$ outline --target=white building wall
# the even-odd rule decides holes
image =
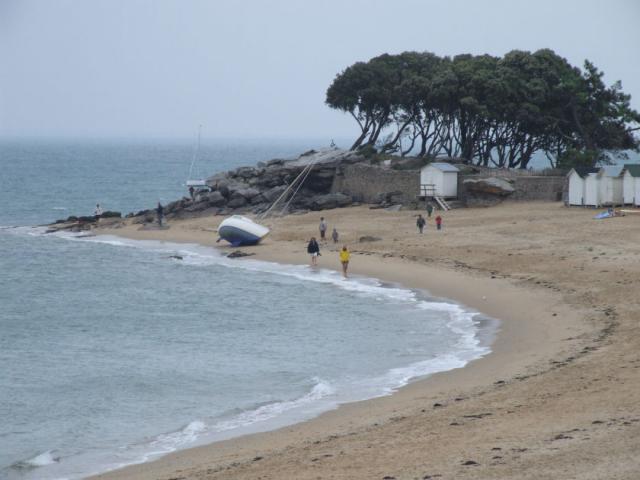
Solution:
[[[584,204],[590,206],[601,206],[600,198],[599,177],[594,173],[588,175],[585,180],[584,200]]]
[[[429,166],[425,166],[421,171],[421,185],[435,185],[435,194],[440,196],[443,186],[443,172],[436,168]]]
[[[622,177],[616,177],[602,176],[599,180],[599,187],[600,191],[599,194],[600,204],[607,205],[615,205],[622,204],[623,200],[622,191]]]
[[[635,179],[634,177],[634,203],[632,203],[636,206],[640,206],[640,177],[636,177]]]
[[[626,170],[623,177],[623,204],[634,204],[634,198],[636,197],[635,193],[636,179]]]
[[[445,197],[457,197],[457,172],[443,172],[443,186],[441,195]]]
[[[572,171],[569,178],[569,205],[584,205],[585,187],[585,182],[576,171]]]
[[[457,197],[457,176],[458,172],[444,172],[438,168],[428,165],[421,170],[420,177],[420,181],[421,185],[434,185],[435,194],[444,197]],[[422,188],[421,189],[421,193],[423,193]]]

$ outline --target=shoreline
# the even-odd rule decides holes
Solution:
[[[450,268],[420,263],[414,260],[361,253],[355,251],[352,262],[353,273],[399,284],[413,289],[424,290],[435,296],[452,300],[500,321],[496,337],[491,347],[491,353],[460,368],[434,374],[411,382],[391,395],[343,405],[310,420],[262,433],[255,433],[171,453],[153,461],[129,466],[89,478],[116,478],[137,479],[156,478],[185,470],[209,470],[240,463],[250,464],[257,456],[277,455],[302,439],[312,444],[325,438],[357,435],[390,422],[402,412],[412,415],[419,404],[421,411],[436,404],[446,405],[454,399],[471,397],[502,388],[515,378],[543,372],[553,359],[565,356],[578,349],[578,336],[587,330],[580,312],[563,302],[558,293],[539,288],[533,293],[515,285],[513,281],[494,276],[489,283],[484,275],[455,271]],[[99,232],[128,238],[202,244],[213,247],[215,239],[211,226],[202,223],[214,223],[218,219],[173,221],[169,230],[138,230],[138,225]],[[297,241],[267,239],[263,245],[243,249],[256,255],[254,259],[291,264],[308,264],[308,259]],[[340,264],[325,265],[331,252],[321,258],[321,267],[337,270]],[[564,319],[559,325],[556,317]]]

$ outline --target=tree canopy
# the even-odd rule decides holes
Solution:
[[[376,147],[380,152],[405,155],[411,152],[424,157],[446,156],[463,158],[478,165],[526,169],[535,152],[544,152],[553,166],[566,166],[577,163],[595,163],[625,150],[638,150],[640,139],[635,135],[640,128],[640,114],[630,107],[630,96],[624,93],[620,81],[606,87],[602,72],[586,60],[583,69],[575,67],[550,49],[533,52],[514,50],[501,57],[465,54],[452,57],[441,57],[429,52],[406,52],[396,55],[383,54],[366,62],[357,62],[338,74],[327,90],[326,102],[329,107],[351,114],[361,130],[351,149]]]

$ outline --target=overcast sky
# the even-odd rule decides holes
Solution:
[[[624,90],[633,96],[632,105],[640,110],[640,0],[579,1],[541,0],[531,1],[323,0],[225,0],[0,0],[0,136],[59,137],[192,137],[200,123],[207,138],[222,137],[340,138],[353,136],[355,129],[350,118],[325,106],[324,95],[334,76],[352,63],[385,53],[398,53],[406,50],[431,51],[444,56],[465,53],[502,55],[512,49],[534,50],[549,47],[578,66],[588,57],[605,73],[607,83],[622,79]]]

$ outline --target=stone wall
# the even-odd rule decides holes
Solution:
[[[514,178],[514,183],[515,193],[508,199],[519,201],[561,201],[562,197],[565,180],[565,176],[522,176]]]
[[[414,203],[419,192],[420,175],[419,171],[409,170],[393,170],[365,164],[354,164],[339,167],[336,172],[331,190],[333,192],[342,192],[352,196],[355,200],[367,203],[376,203],[381,193],[402,192],[402,203]]]
[[[419,192],[420,172],[413,170],[392,170],[364,164],[353,164],[340,166],[336,171],[331,190],[333,192],[341,192],[353,196],[355,200],[367,203],[378,203],[381,194],[396,192],[402,192],[400,202],[404,204],[410,204],[414,203]],[[504,199],[514,201],[561,201],[565,177],[545,175],[539,176],[509,171],[505,174],[494,172],[490,176],[503,178],[511,183],[515,189],[514,193]],[[459,200],[465,201],[465,189],[462,183],[465,178],[481,178],[488,175],[458,175],[458,184]]]

